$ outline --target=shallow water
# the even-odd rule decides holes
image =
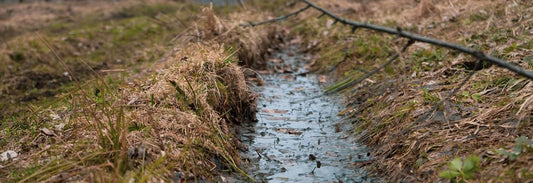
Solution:
[[[332,97],[318,97],[311,100],[312,96],[320,95],[322,91],[317,74],[304,74],[308,71],[304,68],[310,58],[306,55],[298,54],[294,46],[284,51],[274,55],[272,60],[279,63],[269,63],[270,70],[277,70],[273,74],[263,74],[264,86],[254,88],[259,95],[257,121],[242,134],[240,139],[249,144],[249,151],[241,155],[250,161],[247,171],[255,180],[262,182],[340,182],[371,182],[365,171],[352,165],[355,163],[368,160],[367,152],[363,146],[357,144],[346,132],[352,126],[343,123],[337,115],[342,105],[338,100]],[[321,167],[317,168],[318,160]]]

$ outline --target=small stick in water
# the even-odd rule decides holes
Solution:
[[[316,165],[313,169],[311,173],[312,174],[314,174],[314,172],[316,168],[320,168],[321,166],[321,162],[320,161],[316,161]]]

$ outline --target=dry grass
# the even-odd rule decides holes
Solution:
[[[280,38],[276,27],[260,30],[246,30],[239,27],[239,18],[248,17],[250,12],[237,12],[224,19],[217,18],[212,8],[204,8],[192,28],[175,39],[178,43],[166,56],[162,62],[157,62],[150,70],[155,72],[143,72],[130,78],[126,70],[117,70],[118,74],[111,76],[100,76],[86,82],[75,83],[75,89],[57,96],[59,98],[53,105],[29,107],[33,112],[19,118],[14,118],[0,134],[1,139],[7,139],[0,151],[11,150],[19,153],[18,159],[2,162],[0,169],[0,181],[45,182],[67,181],[112,182],[139,181],[138,182],[219,180],[222,172],[245,174],[240,169],[240,159],[237,153],[238,148],[244,148],[234,136],[232,129],[233,125],[252,121],[255,117],[254,94],[248,89],[242,69],[238,64],[245,64],[256,67],[252,61],[260,63],[258,59],[269,53],[266,48]],[[47,45],[50,50],[54,50],[53,46]],[[16,137],[23,137],[19,141]]]
[[[72,2],[70,1],[57,3],[39,2],[15,3],[3,3],[0,9],[0,36],[0,40],[7,41],[14,37],[39,29],[50,24],[54,24],[58,21],[72,22],[81,20],[86,21],[87,16],[88,17],[96,19],[100,18],[105,19],[110,19],[118,15],[114,14],[121,9],[140,4],[149,5],[147,4],[166,3],[170,1],[162,0],[157,0],[139,1],[135,0],[115,1],[102,1],[80,1]],[[55,31],[62,31],[64,30],[58,29]]]
[[[57,13],[60,18],[31,25],[36,26],[36,30],[21,27],[16,29],[18,36],[10,35],[8,40],[2,41],[0,45],[0,76],[0,105],[4,106],[0,114],[2,120],[25,112],[23,105],[42,105],[53,98],[56,94],[69,91],[74,81],[84,81],[93,78],[94,72],[104,75],[114,73],[110,71],[119,69],[133,71],[132,75],[141,72],[154,61],[158,59],[169,50],[171,45],[176,43],[168,42],[179,33],[184,31],[185,27],[178,21],[187,21],[195,18],[195,12],[200,10],[199,5],[181,4],[175,2],[159,1],[153,4],[148,4],[128,1],[121,5],[104,7],[98,6],[110,12],[102,16],[100,11],[93,12],[88,8],[87,16],[76,14],[72,15]],[[24,6],[52,5],[48,4],[31,3],[19,5]],[[61,57],[64,61],[63,65],[58,61],[57,56]],[[50,43],[50,48],[45,45],[43,39]],[[85,6],[83,2],[74,7]],[[67,65],[72,72],[70,72],[63,66]],[[8,6],[0,8],[2,10],[11,8]],[[66,4],[58,3],[57,8]],[[56,51],[57,57],[52,51]],[[76,3],[66,3],[70,5]],[[12,18],[17,18],[14,14]]]
[[[391,66],[346,92],[348,107],[343,113],[356,122],[355,132],[365,143],[374,147],[375,158],[369,169],[388,175],[391,180],[402,180],[410,182],[434,182],[439,180],[438,175],[454,157],[465,157],[474,153],[482,158],[481,171],[475,174],[474,182],[523,182],[532,180],[531,149],[525,150],[518,159],[512,160],[493,151],[502,148],[509,149],[513,147],[517,138],[522,135],[533,139],[531,102],[533,85],[530,81],[496,66],[484,65],[460,91],[431,114],[431,109],[444,98],[472,71],[475,60],[465,55],[420,43],[416,43]],[[532,70],[531,53],[533,47],[531,3],[527,1],[436,1],[429,0],[415,1],[395,1],[389,0],[363,1],[314,1],[335,13],[354,20],[371,22],[392,27],[400,26],[406,30],[479,49],[510,61],[527,69]],[[367,72],[377,67],[398,50],[405,42],[394,37],[361,30],[352,35],[347,27],[332,25],[333,21],[325,19],[315,19],[317,12],[306,12],[294,25],[296,34],[302,35],[310,50],[319,54],[314,67],[319,72],[326,73],[337,79],[361,77]],[[428,119],[416,122],[427,114],[431,115]]]
[[[268,14],[258,13],[252,9],[232,14],[223,19],[215,16],[212,9],[206,7],[186,33],[175,38],[178,45],[167,54],[164,62],[158,62],[152,69],[157,73],[141,72],[141,76],[130,78],[127,73],[119,72],[116,77],[99,77],[84,84],[78,83],[73,90],[59,96],[58,102],[51,106],[29,106],[32,112],[21,118],[14,118],[0,134],[1,139],[9,139],[0,151],[13,150],[20,154],[17,160],[10,161],[0,167],[0,180],[51,181],[88,181],[113,182],[134,180],[142,182],[169,181],[173,179],[192,180],[206,179],[216,181],[219,177],[215,172],[228,171],[239,172],[238,142],[231,132],[232,125],[252,120],[254,112],[253,95],[246,86],[242,69],[236,63],[260,69],[264,66],[263,59],[272,43],[281,40],[288,31],[275,26],[255,29],[243,29],[237,25],[253,15],[258,20],[269,18]],[[344,113],[356,122],[356,132],[364,142],[377,148],[373,152],[375,159],[369,168],[390,176],[391,180],[434,182],[439,180],[438,174],[454,156],[465,157],[474,153],[482,158],[482,168],[471,181],[503,182],[508,180],[522,182],[532,180],[531,151],[525,151],[515,161],[495,153],[495,149],[512,147],[516,138],[522,135],[532,138],[532,82],[495,66],[484,66],[456,95],[439,107],[427,120],[415,123],[460,83],[473,68],[472,64],[475,60],[461,54],[417,43],[391,67],[367,80],[346,93],[348,108]],[[434,1],[430,0],[414,1],[403,0],[347,1],[323,1],[319,3],[347,18],[393,26],[401,26],[410,31],[474,47],[506,59],[525,68],[531,69],[532,27],[531,3],[527,1]],[[405,40],[366,31],[350,34],[347,28],[333,25],[332,20],[308,18],[304,21],[288,22],[294,28],[292,32],[302,37],[308,50],[319,54],[314,66],[317,72],[328,73],[336,79],[360,76],[382,63],[391,54],[396,52]],[[300,18],[317,17],[317,12],[305,12]]]

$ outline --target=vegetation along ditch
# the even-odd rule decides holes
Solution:
[[[527,0],[292,0],[132,0],[28,1],[0,2],[0,182],[381,182],[533,182],[533,1]]]

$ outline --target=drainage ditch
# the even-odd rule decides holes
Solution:
[[[343,106],[338,96],[312,97],[321,95],[323,91],[321,84],[324,79],[315,74],[308,73],[309,61],[312,56],[298,52],[298,47],[293,45],[273,55],[268,62],[268,70],[260,71],[263,82],[263,86],[253,86],[254,90],[258,93],[259,97],[257,101],[258,109],[257,117],[258,121],[240,131],[240,140],[248,146],[248,151],[241,154],[248,164],[246,170],[249,175],[260,182],[372,182],[366,171],[355,166],[358,162],[366,161],[371,158],[364,146],[356,143],[351,133],[352,125],[344,121],[337,115]]]

